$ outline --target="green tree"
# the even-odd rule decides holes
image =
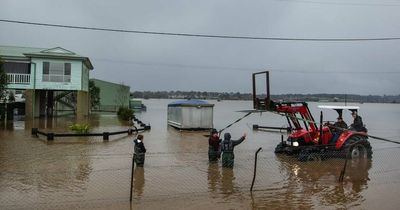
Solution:
[[[6,98],[6,94],[7,80],[7,76],[4,70],[4,63],[0,58],[0,102],[3,102]]]
[[[90,80],[89,83],[89,88],[90,100],[90,104],[92,109],[97,107],[100,106],[100,88],[95,85],[94,81]]]
[[[4,70],[4,62],[3,62],[0,57],[0,119],[4,120],[5,118],[5,112],[6,108],[5,104],[7,96],[6,94],[7,80],[7,76]]]
[[[9,92],[8,97],[8,102],[10,103],[11,102],[15,102],[15,96],[13,92]]]

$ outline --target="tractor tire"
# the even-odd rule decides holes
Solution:
[[[279,153],[278,154],[286,152],[285,151],[285,147],[287,146],[281,143],[280,143],[276,146],[275,151],[275,153]]]
[[[311,153],[307,150],[302,150],[299,154],[297,159],[300,161],[304,162],[307,161],[310,154]]]
[[[351,136],[346,142],[344,146],[345,155],[347,155],[345,157],[349,159],[369,158],[373,157],[372,156],[372,148],[369,142],[366,137],[362,136]]]

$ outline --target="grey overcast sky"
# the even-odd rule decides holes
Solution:
[[[379,41],[309,41],[228,39],[113,32],[30,25],[0,21],[0,45],[51,48],[58,46],[90,58],[94,67],[90,77],[130,85],[131,91],[140,90],[168,90],[232,92],[251,92],[251,73],[266,70],[271,70],[272,94],[293,93],[323,93],[396,95],[400,94],[400,39]],[[142,31],[233,36],[309,39],[349,39],[400,38],[400,0],[224,0],[147,0],[143,1],[129,0],[0,0],[0,19],[62,25]]]

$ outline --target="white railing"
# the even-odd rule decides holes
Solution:
[[[30,82],[30,74],[21,74],[11,73],[7,73],[7,82],[10,84],[29,84]]]

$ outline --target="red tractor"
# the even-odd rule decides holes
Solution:
[[[318,127],[311,113],[306,102],[276,102],[271,99],[269,91],[269,71],[253,73],[253,106],[256,111],[268,111],[276,113],[286,117],[289,125],[288,130],[289,133],[286,141],[282,139],[275,149],[275,153],[281,153],[291,155],[297,155],[298,159],[302,161],[313,160],[320,160],[328,157],[367,158],[371,158],[372,154],[372,149],[368,139],[367,130],[357,131],[349,129],[340,129],[340,134],[336,134],[337,130],[330,122],[323,122],[323,114],[321,110],[320,122]],[[256,86],[256,76],[265,75],[266,83],[266,94],[262,95],[257,95]],[[358,107],[340,106],[322,106],[319,108],[328,108],[336,110],[341,118],[343,109],[348,109],[353,112],[358,110]],[[254,127],[263,127],[254,125]]]

